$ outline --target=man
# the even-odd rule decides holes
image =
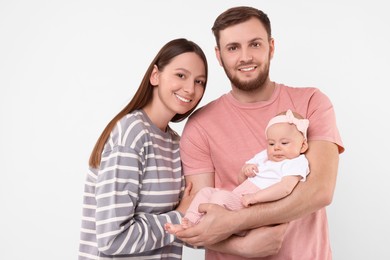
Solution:
[[[329,99],[316,88],[294,88],[273,82],[269,77],[270,62],[274,53],[274,40],[271,35],[270,22],[266,14],[259,10],[249,7],[235,7],[227,10],[217,18],[212,29],[216,39],[216,55],[231,83],[232,90],[200,109],[190,117],[183,132],[181,142],[181,155],[184,172],[187,182],[193,182],[193,194],[203,187],[209,186],[231,190],[238,185],[237,177],[242,164],[259,151],[266,148],[264,130],[268,121],[281,112],[290,109],[302,115],[310,121],[308,132],[309,149],[306,154],[310,164],[310,173],[306,182],[298,184],[290,196],[277,201],[255,205],[242,210],[233,212],[212,204],[203,204],[198,209],[207,214],[198,225],[177,233],[177,236],[189,244],[206,247],[206,259],[245,259],[245,257],[257,257],[261,259],[332,260],[325,207],[331,203],[335,186],[338,167],[339,155],[344,149],[337,127],[333,107]],[[250,230],[245,237],[234,236],[242,230]]]

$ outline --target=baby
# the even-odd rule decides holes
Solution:
[[[306,177],[309,173],[309,165],[304,153],[308,150],[307,133],[307,129],[310,121],[289,110],[284,113],[279,114],[270,120],[265,130],[267,141],[267,148],[256,155],[245,164],[240,171],[238,179],[241,184],[232,191],[228,191],[210,187],[203,188],[196,194],[183,219],[181,224],[177,225],[166,223],[164,227],[167,232],[174,234],[178,231],[185,229],[198,223],[204,214],[198,212],[199,205],[203,203],[215,203],[224,207],[230,210],[238,210],[256,203],[278,200],[290,194],[298,183],[300,181],[305,181]]]

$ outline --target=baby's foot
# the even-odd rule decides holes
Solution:
[[[179,231],[184,230],[184,229],[181,224],[177,224],[167,223],[164,225],[164,229],[169,233],[174,235],[175,234]]]
[[[194,224],[186,218],[183,218],[181,224],[177,224],[167,223],[164,225],[164,229],[169,233],[172,234],[176,234],[176,232],[181,231],[193,226]]]
[[[194,223],[192,222],[187,218],[183,218],[182,220],[181,227],[182,225],[183,229],[186,229],[190,227],[194,226]]]

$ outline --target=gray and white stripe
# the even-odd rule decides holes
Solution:
[[[181,259],[182,245],[175,237],[165,232],[162,226],[168,222],[179,224],[182,216],[175,210],[184,189],[184,179],[182,175],[179,148],[179,137],[173,134],[163,132],[152,123],[143,111],[135,111],[127,115],[118,122],[104,148],[101,164],[99,170],[93,169],[88,173],[85,184],[81,236],[79,251],[79,260],[96,259]]]

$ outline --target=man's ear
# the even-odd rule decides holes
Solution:
[[[269,40],[270,52],[270,60],[273,58],[275,49],[275,45],[274,38],[272,38]]]
[[[305,153],[308,149],[308,143],[306,139],[305,139],[302,145],[301,149],[300,153],[301,151],[301,154]]]
[[[222,66],[223,66],[222,62],[221,61],[221,54],[219,49],[217,45],[215,48],[215,53],[218,61],[221,67]]]
[[[150,77],[150,84],[154,86],[158,86],[159,84],[159,71],[157,66],[155,65],[154,64],[153,70]]]

